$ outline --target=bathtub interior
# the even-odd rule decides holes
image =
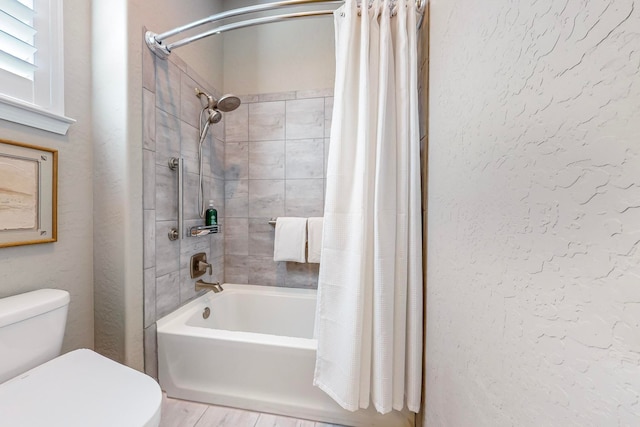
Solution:
[[[259,293],[233,288],[224,291],[210,300],[206,306],[211,310],[208,318],[204,318],[201,312],[193,313],[186,322],[186,326],[208,328],[220,330],[245,332],[299,338],[312,339],[313,335],[316,300],[315,295],[308,293],[263,292]]]

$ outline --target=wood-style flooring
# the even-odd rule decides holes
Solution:
[[[160,427],[344,427],[336,424],[329,424],[269,414],[211,405],[169,398],[163,392],[162,413]]]

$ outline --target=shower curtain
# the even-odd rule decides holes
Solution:
[[[343,407],[352,411],[368,407],[371,401],[379,413],[403,409],[405,402],[410,411],[419,412],[422,371],[422,245],[417,72],[416,4],[414,0],[374,1],[358,15],[357,0],[348,0],[334,13],[336,40],[336,82],[327,175],[323,238],[321,257],[315,334],[318,344],[314,383]]]

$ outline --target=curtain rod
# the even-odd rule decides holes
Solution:
[[[268,23],[285,21],[296,18],[309,18],[334,14],[334,10],[320,10],[318,11],[314,11],[294,13],[252,19],[224,25],[215,28],[206,32],[171,43],[166,46],[169,51],[209,36],[222,33],[227,31],[259,25]]]
[[[150,50],[158,57],[165,59],[170,55],[171,50],[210,36],[232,30],[254,26],[268,23],[285,21],[296,18],[306,18],[331,15],[335,10],[323,10],[293,13],[246,20],[220,26],[209,31],[168,44],[162,43],[167,38],[203,25],[242,15],[302,5],[317,4],[342,4],[345,0],[286,0],[275,2],[244,7],[215,14],[203,19],[181,26],[169,31],[159,34],[149,31],[145,32],[145,41]],[[426,0],[415,0],[418,10],[422,10]],[[422,21],[422,15],[418,27],[420,28]]]
[[[229,18],[246,14],[270,10],[275,9],[307,4],[322,3],[336,4],[343,3],[343,0],[287,0],[275,2],[244,7],[227,11],[212,15],[208,17],[157,35],[155,40],[162,41],[169,37],[199,26]]]

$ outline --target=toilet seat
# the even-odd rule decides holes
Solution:
[[[49,426],[54,427],[128,427],[150,427],[159,425],[162,394],[159,385],[151,378],[139,372],[104,357],[90,350],[82,349],[65,354],[26,372],[0,385],[0,419],[3,425],[15,427]]]

